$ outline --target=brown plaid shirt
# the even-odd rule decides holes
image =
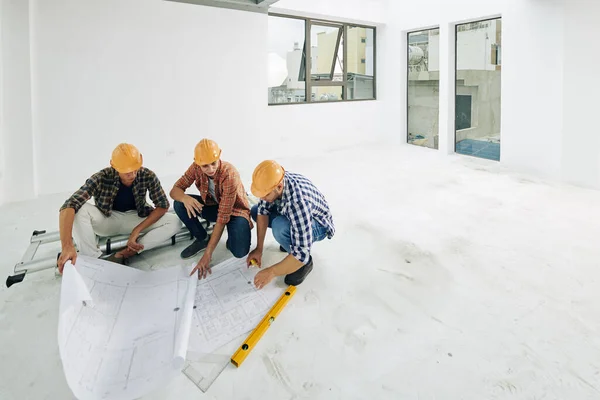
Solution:
[[[72,208],[77,212],[83,204],[93,196],[97,207],[108,218],[111,214],[113,203],[120,186],[120,180],[118,172],[110,166],[91,176],[60,208],[61,211],[66,208]],[[134,195],[138,215],[143,218],[147,217],[154,209],[146,201],[146,192],[149,192],[150,198],[156,207],[169,209],[170,205],[168,198],[165,193],[157,176],[149,169],[142,167],[137,173],[136,177],[132,185],[132,191]]]
[[[237,216],[246,218],[249,222],[251,230],[254,227],[250,217],[250,209],[248,199],[242,182],[238,172],[232,164],[224,161],[220,161],[220,165],[214,177],[216,199],[219,204],[217,221],[223,224],[227,224],[232,216]],[[216,204],[209,192],[208,176],[202,172],[201,167],[193,162],[185,173],[174,185],[185,191],[194,182],[203,200],[206,205],[214,205]]]

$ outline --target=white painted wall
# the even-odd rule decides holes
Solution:
[[[36,195],[34,176],[36,158],[33,152],[31,86],[29,36],[30,32],[29,17],[29,2],[21,0],[1,0],[0,18],[1,34],[1,40],[0,44],[2,64],[1,71],[0,130],[2,136],[0,162],[0,192],[0,201],[5,202],[32,198]]]
[[[33,83],[33,123],[35,143],[30,139],[21,148],[22,164],[30,167],[34,148],[38,160],[37,173],[39,194],[46,194],[74,190],[92,173],[108,165],[110,154],[115,145],[123,141],[134,143],[141,149],[147,166],[162,176],[181,174],[192,160],[193,147],[203,136],[214,138],[224,148],[223,157],[237,165],[249,177],[254,166],[264,158],[312,154],[364,142],[381,140],[389,127],[383,122],[385,109],[381,101],[370,102],[267,107],[267,15],[154,0],[31,0],[31,79]],[[378,41],[385,45],[383,28],[379,33]],[[12,102],[20,96],[7,92]],[[8,142],[8,153],[17,145]],[[29,176],[22,184],[33,185]],[[24,21],[11,19],[13,25]]]
[[[600,153],[599,104],[600,85],[597,68],[600,63],[600,45],[597,39],[600,34],[598,23],[600,12],[600,3],[583,0],[567,0],[565,4],[565,45],[567,49],[564,68],[564,133],[562,143],[563,178],[570,182],[600,188]],[[585,40],[581,38],[590,38]]]
[[[3,63],[4,58],[2,40],[3,36],[2,32],[3,28],[3,17],[4,0],[0,0],[0,205],[4,203],[6,196],[6,185],[5,180],[6,173],[5,158],[4,154],[5,150],[4,126],[3,101],[4,96],[3,89],[4,91],[3,78]]]

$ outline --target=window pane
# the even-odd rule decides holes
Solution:
[[[456,111],[455,119],[456,139],[456,152],[488,159],[500,160],[501,82],[501,18],[458,25],[456,29],[456,97],[455,101]]]
[[[312,86],[312,97],[311,101],[316,102],[338,101],[342,100],[343,92],[343,86],[316,86],[318,87]]]
[[[439,127],[439,29],[432,29],[408,34],[408,84],[407,111],[408,123],[408,143],[438,149]]]
[[[342,35],[342,27],[333,27],[327,26],[311,25],[311,54],[313,62],[313,66],[311,74],[313,80],[329,80],[342,81],[343,66],[342,61],[343,54]]]
[[[373,83],[374,69],[374,29],[351,26],[348,27],[347,54],[348,90],[348,99],[374,99],[374,87]]]
[[[305,20],[289,18],[268,16],[268,78],[269,104],[305,102],[305,84],[303,74],[305,31]]]

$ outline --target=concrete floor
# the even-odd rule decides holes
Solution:
[[[333,240],[314,245],[315,270],[240,369],[228,367],[205,395],[183,375],[146,399],[600,399],[600,303],[597,298],[600,275],[600,192],[546,182],[507,171],[496,162],[461,156],[441,157],[436,151],[415,146],[385,147],[334,150],[327,158],[300,158],[281,160],[288,170],[306,174],[324,191],[333,209],[337,232]],[[0,400],[73,398],[64,378],[57,345],[57,316],[60,282],[51,271],[29,275],[24,282],[0,291]],[[57,229],[57,211],[65,195],[0,207],[1,270],[6,277],[24,252],[33,229]],[[157,268],[168,259],[172,265],[179,248],[148,253],[135,264],[142,268]],[[281,256],[269,235],[269,259],[276,262]],[[214,261],[226,257],[221,248]]]

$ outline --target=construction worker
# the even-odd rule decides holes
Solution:
[[[143,251],[148,250],[164,242],[177,233],[182,227],[176,215],[167,214],[170,203],[155,173],[142,166],[142,155],[133,144],[121,143],[113,151],[110,166],[92,175],[60,208],[59,225],[62,250],[58,260],[58,267],[61,274],[66,261],[71,260],[75,266],[77,255],[72,238],[72,232],[80,254],[93,257],[100,257],[102,253],[97,244],[97,236],[129,235],[126,248],[109,256],[107,260],[124,264],[126,259]],[[146,199],[147,191],[155,207],[147,204]],[[87,201],[94,196],[95,206]],[[143,238],[138,237],[144,232]]]
[[[248,267],[254,263],[261,267],[263,247],[267,227],[271,228],[275,239],[280,245],[280,250],[289,253],[282,261],[262,270],[255,276],[254,283],[258,290],[269,283],[274,277],[284,275],[286,285],[299,285],[312,270],[313,266],[311,252],[312,244],[326,238],[331,239],[335,232],[333,219],[326,199],[310,180],[299,174],[287,172],[275,161],[267,160],[262,162],[255,168],[252,179],[251,192],[261,200],[251,211],[252,218],[257,222],[257,247],[247,257]]]
[[[247,255],[250,249],[252,222],[250,218],[250,209],[248,199],[238,171],[233,165],[220,159],[222,150],[213,140],[203,139],[195,146],[194,161],[183,175],[175,184],[169,194],[175,200],[174,207],[175,211],[181,220],[195,238],[194,242],[181,252],[181,257],[185,259],[192,257],[204,249],[204,253],[191,274],[198,272],[199,279],[204,278],[211,272],[210,267],[212,256],[226,225],[228,235],[226,246],[236,258],[241,258]],[[210,222],[216,222],[210,237],[197,217],[201,217]],[[201,195],[192,195],[184,193],[194,182]]]

